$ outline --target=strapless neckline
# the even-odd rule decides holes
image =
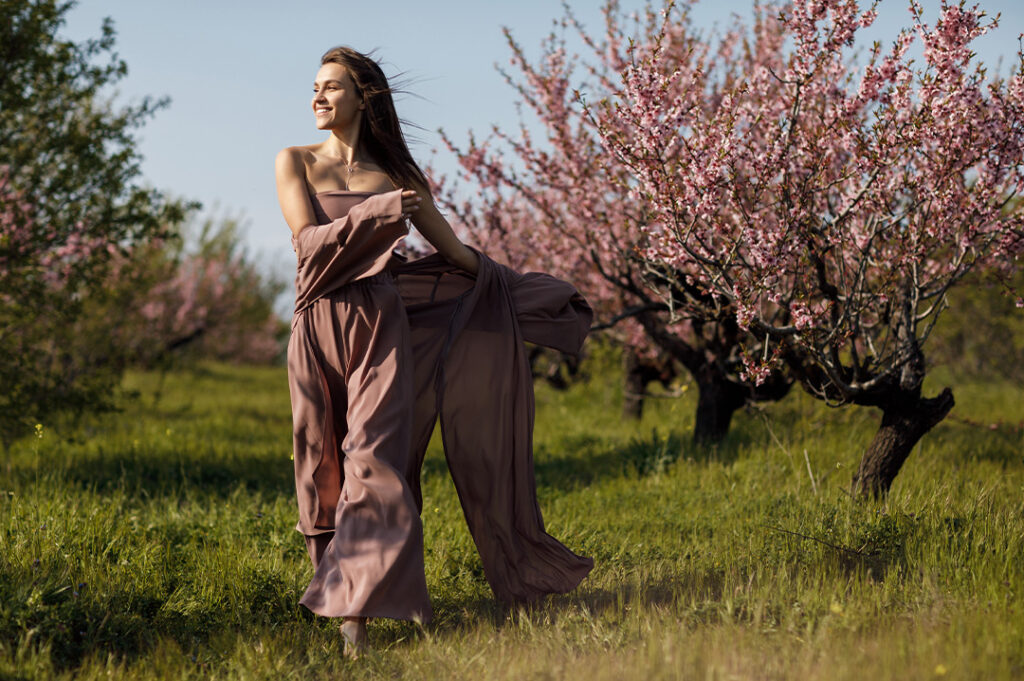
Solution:
[[[313,196],[317,196],[329,194],[340,194],[363,195],[370,196],[385,193],[385,192],[360,191],[356,190],[337,189],[335,190],[328,190],[314,193]]]

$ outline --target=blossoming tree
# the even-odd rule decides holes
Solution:
[[[141,186],[134,133],[163,103],[149,99],[119,109],[102,100],[102,91],[125,75],[126,65],[113,53],[114,33],[110,23],[105,21],[100,38],[73,43],[56,35],[72,3],[53,0],[13,0],[0,3],[0,198],[0,416],[0,444],[5,445],[57,411],[95,408],[105,403],[119,377],[111,347],[102,343],[86,346],[90,339],[78,332],[84,297],[101,289],[108,265],[123,249],[143,241],[181,220],[189,205]]]
[[[807,391],[832,405],[862,404],[882,410],[881,426],[863,456],[854,480],[861,495],[884,495],[917,441],[946,416],[955,403],[948,387],[932,398],[921,393],[927,367],[923,348],[938,317],[947,306],[947,292],[973,270],[985,267],[1012,269],[1021,250],[1024,213],[1013,199],[1024,190],[1024,77],[1019,66],[1010,77],[996,78],[972,58],[971,42],[998,25],[978,8],[942,1],[933,26],[919,3],[910,0],[910,22],[887,50],[876,44],[862,67],[855,64],[854,45],[858,32],[876,19],[874,6],[862,10],[854,0],[797,0],[781,7],[762,6],[734,61],[717,60],[712,71],[699,50],[684,54],[670,48],[680,27],[668,8],[658,40],[648,49],[635,48],[624,70],[621,96],[593,105],[610,167],[628,166],[634,200],[650,207],[651,214],[629,226],[645,242],[638,256],[647,268],[666,274],[662,294],[674,299],[677,286],[695,285],[736,310],[738,325],[766,342],[743,358],[750,376],[762,381],[775,366],[787,365]],[[916,39],[923,44],[923,61],[915,62],[907,52]]]
[[[242,245],[238,220],[226,218],[221,220],[206,219],[201,225],[193,245],[187,245],[181,238],[153,242],[137,249],[119,263],[109,280],[109,288],[117,293],[113,301],[120,311],[118,324],[109,325],[110,331],[117,334],[116,342],[127,350],[129,361],[142,366],[166,365],[168,358],[190,357],[240,363],[265,364],[279,359],[283,353],[288,327],[274,312],[274,300],[287,288],[283,282],[269,275],[249,258]],[[102,317],[102,310],[93,310]]]
[[[532,63],[507,31],[515,74],[504,74],[533,119],[540,123],[544,138],[536,140],[528,122],[515,131],[496,130],[482,143],[471,137],[465,149],[444,137],[478,194],[463,202],[441,192],[441,201],[490,253],[503,253],[513,267],[545,269],[573,281],[596,309],[600,325],[624,347],[627,403],[638,414],[637,398],[649,380],[669,380],[673,358],[691,373],[699,390],[694,436],[697,441],[714,442],[726,435],[733,413],[750,400],[777,400],[787,393],[792,380],[783,371],[773,371],[758,384],[742,377],[741,348],[759,348],[762,340],[740,328],[730,302],[714,296],[684,276],[689,265],[671,271],[640,256],[651,246],[649,233],[635,227],[648,221],[652,206],[632,195],[632,171],[627,164],[607,163],[599,130],[608,135],[621,123],[612,110],[584,109],[581,92],[591,101],[624,95],[619,74],[630,66],[630,44],[649,45],[662,36],[655,11],[631,24],[614,1],[606,3],[604,33],[594,37],[568,11],[561,27],[576,32],[586,47],[587,59],[568,56],[564,38],[553,34],[543,45],[541,57]],[[728,60],[739,35],[732,32],[716,50],[690,30],[685,11],[676,17],[679,28],[665,42],[664,60],[651,66],[671,70],[688,65],[688,56],[699,60]],[[629,136],[631,121],[624,121],[618,135]],[[714,108],[713,98],[706,101],[709,112]]]

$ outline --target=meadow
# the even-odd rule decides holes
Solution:
[[[44,424],[9,451],[0,471],[0,679],[473,679],[847,679],[1024,679],[1024,400],[1018,384],[957,382],[955,411],[913,451],[886,502],[855,502],[848,493],[851,475],[877,423],[877,413],[864,409],[830,409],[795,391],[786,401],[739,413],[728,440],[716,448],[697,448],[689,441],[695,395],[682,384],[682,396],[651,399],[641,423],[623,422],[613,357],[599,357],[586,366],[591,379],[562,393],[538,383],[535,471],[548,532],[595,560],[595,570],[577,591],[530,607],[506,609],[492,600],[438,445],[433,445],[424,468],[426,567],[436,618],[428,625],[374,620],[369,627],[376,652],[360,662],[344,661],[335,622],[314,617],[296,604],[312,572],[295,521],[288,394],[284,369],[207,364],[174,374],[129,373],[119,411],[66,423]]]

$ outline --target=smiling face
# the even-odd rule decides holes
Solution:
[[[318,129],[347,128],[358,122],[361,117],[361,112],[364,108],[364,103],[347,69],[342,65],[335,63],[326,63],[319,69],[314,84],[314,93],[312,104]]]

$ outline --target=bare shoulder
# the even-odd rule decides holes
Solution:
[[[279,151],[275,160],[275,166],[279,171],[284,170],[296,170],[303,169],[308,165],[308,161],[312,158],[313,153],[309,146],[290,146]]]
[[[315,164],[315,156],[311,146],[295,146],[287,147],[278,152],[275,161],[275,176],[279,186],[309,185],[309,171],[311,166]]]

